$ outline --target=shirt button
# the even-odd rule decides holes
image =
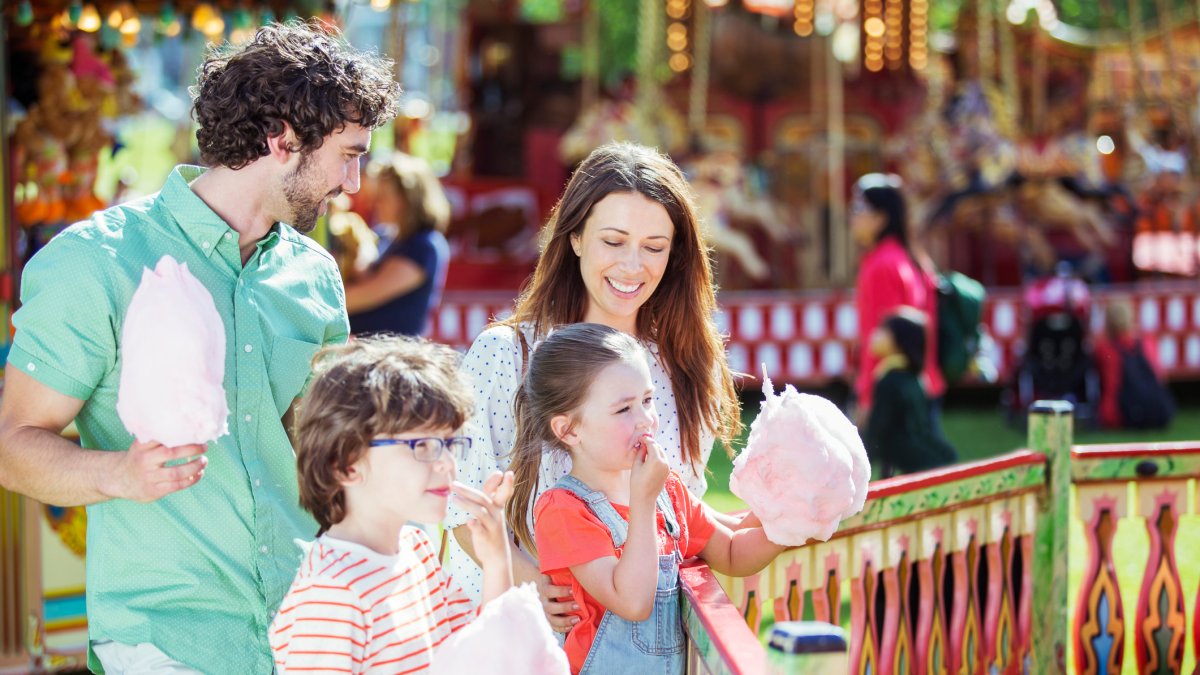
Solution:
[[[247,353],[252,353],[253,349],[252,345],[248,344],[247,343],[244,347],[244,351]]]
[[[36,367],[35,363],[31,362],[30,361],[27,365],[27,370],[31,372],[35,371]]]
[[[227,240],[228,239],[232,236],[230,232],[226,232],[225,234],[224,232],[223,238]]]
[[[206,250],[210,248],[210,243],[206,241],[205,241],[201,243],[202,248]]]
[[[261,485],[261,479],[255,479],[254,483],[256,487],[260,487]]]
[[[248,414],[247,413],[244,417],[244,421],[249,423],[252,419],[252,415]]]
[[[269,550],[267,546],[263,545],[265,546],[261,546],[259,550],[263,554],[267,554]]]

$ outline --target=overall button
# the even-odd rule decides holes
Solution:
[[[244,347],[244,351],[247,353],[251,353],[253,350],[253,346],[247,343]]]

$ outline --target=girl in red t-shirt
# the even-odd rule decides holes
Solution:
[[[663,449],[653,440],[658,421],[645,348],[632,336],[607,326],[584,323],[557,329],[534,349],[516,401],[517,439],[513,450],[514,494],[506,510],[513,530],[527,550],[536,551],[542,570],[555,584],[570,587],[580,620],[566,637],[565,647],[573,673],[622,672],[684,673],[685,664],[683,630],[679,609],[679,562],[698,555],[719,573],[735,576],[753,575],[767,565],[784,548],[769,542],[760,526],[731,531],[713,519],[668,466]],[[547,444],[569,454],[573,470],[537,500],[530,528],[530,504],[536,492],[542,452]]]

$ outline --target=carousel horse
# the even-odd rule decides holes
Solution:
[[[771,200],[748,194],[743,166],[735,153],[726,151],[705,153],[686,163],[684,168],[696,193],[697,208],[703,233],[707,242],[719,252],[731,256],[754,282],[764,282],[770,277],[770,266],[756,248],[753,240],[748,234],[733,227],[733,221],[751,223],[761,228],[776,243],[788,243],[793,238],[785,215]]]

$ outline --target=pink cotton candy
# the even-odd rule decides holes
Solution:
[[[189,444],[205,444],[227,434],[228,409],[223,384],[226,340],[223,322],[207,289],[182,265],[169,256],[162,256],[154,270],[146,269],[129,305],[122,330],[120,352],[122,366],[116,410],[126,428],[141,442],[157,442],[171,447]]]
[[[860,511],[866,498],[870,469],[863,444],[856,428],[834,404],[822,397],[799,393],[789,384],[781,395],[775,395],[771,382],[764,374],[763,390],[766,397],[759,414],[752,424],[746,448],[735,460],[729,489],[745,502],[761,521],[768,539],[779,545],[798,546],[813,538],[824,542],[834,533],[842,520]]]
[[[532,583],[510,589],[484,606],[477,618],[447,639],[435,653],[431,664],[430,675],[475,675],[487,673],[503,674],[516,673],[532,675],[569,675],[570,670],[565,651],[560,647],[544,614],[536,588]]]

